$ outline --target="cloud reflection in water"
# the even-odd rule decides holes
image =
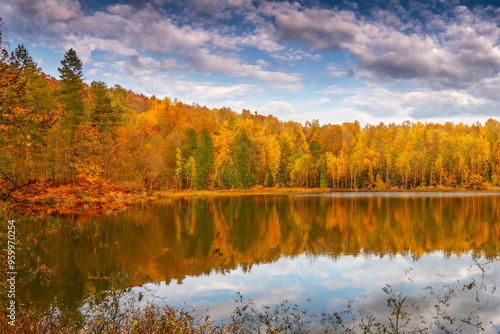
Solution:
[[[274,262],[254,266],[249,272],[245,273],[239,268],[225,274],[217,273],[195,277],[186,277],[180,285],[175,280],[169,284],[147,284],[133,289],[134,293],[142,292],[146,295],[145,302],[165,302],[172,305],[180,305],[185,302],[202,313],[209,309],[208,313],[214,318],[227,320],[236,306],[236,291],[240,292],[244,298],[252,298],[256,307],[278,304],[284,299],[297,304],[308,310],[308,314],[339,311],[345,309],[347,300],[353,300],[355,308],[361,317],[368,314],[387,320],[391,310],[387,306],[388,295],[381,289],[388,284],[395,290],[403,292],[415,305],[409,308],[415,322],[421,316],[430,321],[436,316],[438,299],[449,295],[449,305],[441,308],[452,318],[467,320],[470,315],[477,316],[482,320],[486,332],[496,333],[500,325],[500,296],[496,289],[496,282],[500,275],[500,263],[470,254],[446,257],[443,252],[437,251],[415,260],[411,257],[402,255],[378,257],[370,255],[364,256],[344,256],[335,260],[323,255],[302,254],[298,256],[285,256]]]

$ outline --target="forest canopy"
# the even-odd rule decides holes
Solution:
[[[110,87],[104,82],[85,83],[81,60],[73,49],[68,50],[61,61],[59,78],[51,77],[42,71],[22,44],[9,54],[2,42],[0,33],[0,196],[5,200],[14,191],[38,181],[49,181],[61,184],[73,184],[103,180],[136,191],[199,189],[238,189],[256,187],[314,187],[342,189],[406,189],[422,187],[482,189],[500,186],[500,123],[492,118],[484,124],[423,123],[406,121],[401,124],[360,125],[357,121],[340,124],[320,124],[316,119],[302,124],[244,110],[238,113],[227,108],[210,109],[196,104],[187,104],[175,99],[150,97],[130,91],[118,85]]]

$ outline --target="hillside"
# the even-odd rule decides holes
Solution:
[[[395,123],[362,126],[356,121],[340,124],[320,124],[316,119],[302,124],[244,110],[240,114],[226,107],[211,109],[195,104],[190,105],[174,99],[149,97],[125,89],[118,85],[110,87],[104,82],[85,83],[81,60],[73,49],[69,50],[61,61],[60,78],[56,79],[45,74],[31,58],[27,49],[20,44],[10,55],[0,43],[0,109],[0,175],[0,198],[5,202],[21,203],[26,197],[41,197],[40,203],[63,202],[66,197],[71,198],[73,210],[91,197],[103,207],[112,208],[137,199],[138,194],[151,194],[158,191],[196,189],[248,189],[254,187],[294,187],[348,189],[485,189],[500,186],[500,123],[492,118],[484,124]],[[113,200],[113,196],[126,196],[125,200]]]

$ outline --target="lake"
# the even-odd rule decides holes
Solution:
[[[319,321],[323,312],[340,314],[346,322],[354,316],[358,322],[370,316],[390,323],[393,303],[403,296],[409,320],[405,327],[420,330],[431,323],[466,332],[483,331],[489,333],[500,333],[500,294],[496,286],[500,281],[500,195],[493,193],[330,193],[309,195],[265,195],[174,199],[129,209],[125,212],[98,217],[49,218],[38,220],[25,219],[18,222],[22,251],[19,272],[19,298],[30,308],[44,309],[53,304],[64,310],[76,310],[84,306],[88,296],[113,289],[125,290],[124,298],[139,296],[140,303],[163,303],[192,307],[201,314],[209,314],[216,320],[227,320],[237,305],[238,293],[250,300],[256,309],[279,304],[285,299],[308,313],[311,331],[322,331]]]

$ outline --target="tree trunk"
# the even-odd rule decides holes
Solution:
[[[429,185],[432,185],[433,183],[433,166],[431,166],[430,181]]]

